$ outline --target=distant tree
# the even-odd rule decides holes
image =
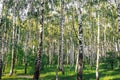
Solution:
[[[114,69],[114,63],[116,62],[117,58],[114,51],[110,51],[110,52],[105,53],[107,54],[106,57],[105,61],[107,65],[107,67],[109,67],[109,65],[112,70]]]

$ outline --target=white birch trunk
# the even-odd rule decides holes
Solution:
[[[100,18],[100,15],[98,10],[98,29],[97,44],[97,54],[96,67],[96,80],[99,80],[99,60],[100,48],[100,20],[99,22]],[[100,5],[99,0],[98,1],[98,9],[99,11],[100,9]]]

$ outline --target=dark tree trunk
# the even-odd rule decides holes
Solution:
[[[25,64],[25,74],[27,74],[27,61]]]
[[[40,26],[41,24],[40,33],[40,37],[39,42],[40,40],[37,54],[37,57],[35,65],[35,70],[33,78],[33,80],[38,80],[39,78],[41,65],[41,57],[42,51],[43,37],[43,23],[44,19],[43,21],[44,16],[43,12],[44,14],[44,0],[41,0],[40,4],[41,2],[40,7],[40,13],[41,11],[40,17],[41,15],[40,20]]]
[[[2,65],[3,67],[2,59],[0,59],[0,80],[2,76]]]
[[[114,63],[113,60],[112,62],[111,60],[111,68],[113,71],[114,65],[113,67]]]
[[[83,60],[83,47],[82,34],[83,34],[82,27],[82,23],[80,21],[79,28],[79,50],[78,63],[78,67],[77,80],[82,80],[82,72]]]

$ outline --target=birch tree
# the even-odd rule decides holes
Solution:
[[[96,80],[99,80],[99,72],[98,74],[99,68],[99,60],[100,48],[100,20],[99,22],[100,14],[99,13],[100,9],[100,5],[99,0],[98,1],[98,30],[97,43],[97,54],[96,67]]]
[[[28,62],[27,64],[28,60],[28,57],[27,59],[28,55],[28,43],[29,39],[28,41],[29,37],[29,31],[26,30],[26,34],[25,47],[24,49],[25,53],[25,69],[24,67],[25,74],[27,74],[27,70]],[[29,22],[28,20],[28,27],[30,23]]]
[[[60,24],[60,32],[61,38],[60,42],[61,40],[60,47],[60,55],[59,53],[60,59],[60,63],[59,68],[62,72],[63,75],[64,73],[63,63],[63,59],[64,45],[64,12],[63,14],[64,10],[63,12],[64,8],[64,0],[61,0],[61,17],[60,21],[61,19]]]
[[[118,51],[119,49],[118,57],[120,57],[120,3],[117,2],[118,5],[117,6],[118,18],[118,40],[119,48]],[[120,59],[118,62],[118,66],[120,69]]]
[[[44,17],[44,0],[41,0],[40,3],[40,27],[39,31],[40,29],[39,33],[40,37],[39,35],[39,45],[37,53],[37,58],[35,64],[35,70],[33,78],[33,80],[39,80],[39,77],[41,65],[41,59],[42,49],[43,45],[42,47],[43,43],[43,23],[44,19],[43,21]]]
[[[80,4],[79,0],[76,0],[76,5],[77,3],[76,7],[78,18],[78,28],[79,26],[78,31],[79,29],[78,33],[79,45],[79,50],[78,63],[78,69],[77,76],[77,80],[82,80],[82,73],[83,59],[83,35],[82,22],[82,16],[81,18],[82,14],[81,16],[82,13],[81,8],[79,2]]]
[[[18,1],[16,0],[14,0],[13,13],[13,18],[12,16],[13,21],[13,25],[12,38],[12,55],[11,66],[9,75],[12,76],[14,71],[15,61],[15,33],[16,19],[16,9]]]
[[[0,3],[0,78],[1,80],[2,72],[2,68],[3,64],[2,57],[3,55],[1,51],[2,51],[2,21],[1,23],[3,9],[4,1],[5,0],[1,0]]]

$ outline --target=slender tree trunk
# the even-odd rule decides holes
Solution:
[[[99,59],[100,47],[100,24],[99,19],[100,15],[98,10],[98,30],[97,43],[97,54],[96,67],[96,80],[99,80]],[[99,0],[98,1],[98,9],[100,10]]]
[[[6,55],[7,51],[7,46],[5,44],[7,44],[7,22],[8,10],[8,6],[7,8],[8,4],[6,1],[5,6],[6,6],[5,15],[6,19],[5,20],[4,33],[4,37],[3,41],[4,41],[2,45],[4,45],[4,50],[3,48],[4,52],[3,61],[3,72],[5,72],[6,61],[4,59],[5,59],[4,56]],[[4,42],[5,42],[6,43],[4,43]]]
[[[61,0],[61,19],[60,28],[61,32],[60,30],[61,34],[61,38],[60,49],[60,63],[59,68],[62,72],[63,75],[64,73],[63,63],[63,59],[64,47],[64,17],[63,13],[64,5],[64,0]]]
[[[117,7],[118,11],[118,38],[119,36],[118,41],[118,45],[120,49],[120,4],[119,2],[118,5],[118,9]],[[120,57],[120,50],[119,48],[118,50],[119,54],[118,52],[118,57]],[[120,59],[118,62],[118,66],[120,69]]]
[[[40,25],[41,25],[40,29],[40,33],[39,36],[40,34],[39,45],[37,55],[37,57],[35,65],[35,70],[33,78],[33,80],[38,80],[39,78],[41,65],[41,57],[42,51],[43,37],[43,23],[44,19],[43,21],[44,17],[44,0],[41,0],[40,5],[40,13],[41,11],[40,17],[41,15],[40,20]]]
[[[25,62],[24,73],[27,74],[27,57],[28,53],[26,52],[28,52],[28,48],[27,45],[28,47],[27,43],[27,39],[26,38],[25,49]]]
[[[74,64],[74,45],[72,37],[70,37],[70,68],[71,70]]]
[[[104,31],[104,42],[103,46],[104,50],[104,55],[106,58],[106,53],[105,55],[106,51],[106,23],[104,27],[105,28]]]
[[[16,13],[17,1],[14,2],[13,17],[13,27],[12,40],[12,55],[11,66],[9,75],[12,76],[14,71],[15,61],[15,31],[16,19]]]
[[[56,70],[56,80],[60,80],[58,78],[58,70]]]
[[[79,54],[76,54],[76,61],[75,72],[77,72],[78,68],[78,60]]]
[[[2,70],[3,64],[3,60],[2,57],[3,59],[2,48],[2,41],[3,43],[2,38],[2,21],[1,23],[3,9],[4,1],[5,0],[1,0],[0,3],[1,7],[0,5],[0,80],[2,76]]]
[[[25,48],[25,62],[24,73],[27,74],[27,65],[28,65],[27,63],[28,59],[27,61],[28,53],[28,39],[29,39],[28,35],[29,35],[28,31],[27,30],[26,35]],[[30,23],[29,22],[28,20],[28,27]]]
[[[78,67],[77,80],[82,80],[82,73],[83,59],[83,43],[82,36],[83,38],[82,33],[83,35],[82,26],[82,22],[81,24],[82,20],[79,24],[79,50],[78,63]]]
[[[58,70],[60,66],[60,54],[61,48],[60,50],[61,46],[60,48],[60,42],[59,40],[58,47]]]
[[[49,65],[53,64],[52,63],[52,56],[53,58],[52,54],[53,56],[52,49],[52,42],[50,40],[49,47]]]
[[[1,22],[3,9],[4,0],[1,0],[0,3],[1,7],[0,5],[0,80],[2,76],[2,71],[3,63],[2,59],[3,55],[1,51],[2,51],[2,23]]]
[[[20,42],[20,38],[21,34],[20,36],[21,30],[20,26],[19,28],[18,26],[18,31],[17,35],[18,33],[17,38],[17,42],[18,40],[17,44],[21,43]]]
[[[4,45],[5,41],[5,32],[3,33],[2,42],[2,47],[1,51],[2,57],[2,62],[3,66],[2,64],[3,68],[3,72],[4,70],[4,64],[5,60],[4,62],[5,49],[5,43]],[[2,27],[4,27],[3,29],[4,31],[5,26]]]
[[[82,80],[82,74],[83,68],[82,70],[83,64],[83,34],[82,21],[81,15],[82,13],[79,3],[79,2],[80,1],[76,0],[77,8],[76,8],[78,16],[78,24],[79,28],[78,31],[79,29],[78,34],[79,45],[79,49],[78,62],[78,69],[77,76],[77,80]]]
[[[66,47],[67,45],[66,50],[67,54],[66,59],[67,66],[69,63],[69,40],[67,38]]]
[[[25,72],[23,73],[27,74],[27,60],[25,58]]]

